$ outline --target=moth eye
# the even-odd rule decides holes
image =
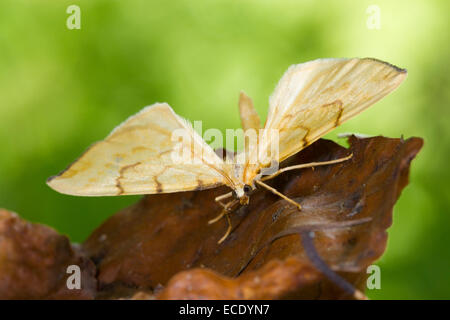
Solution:
[[[252,190],[251,186],[247,185],[244,185],[243,189],[244,191],[244,193],[248,193]]]

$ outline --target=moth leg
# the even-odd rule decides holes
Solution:
[[[226,204],[225,204],[221,201],[224,199],[226,199],[232,196],[232,192],[230,192],[219,196],[215,198],[215,201],[219,203],[223,208],[226,208]]]
[[[291,166],[283,168],[272,174],[264,177],[259,180],[264,181],[265,181],[273,178],[284,172],[296,169],[299,169],[313,167],[334,164],[346,161],[352,158],[353,154],[349,154],[351,155],[345,157],[333,160],[320,162],[314,162],[303,164]]]
[[[232,226],[230,217],[229,216],[229,212],[226,212],[225,215],[228,223],[228,227],[225,234],[223,236],[218,242],[218,244],[220,244],[224,241],[225,241],[227,237],[228,237],[232,230]]]
[[[218,215],[214,218],[208,221],[208,224],[212,224],[218,221],[227,213],[227,209],[224,207],[220,214]]]
[[[278,191],[274,188],[271,187],[263,182],[259,180],[255,180],[255,182],[273,193],[279,196],[290,203],[294,205],[300,210],[301,210],[301,205],[293,200],[284,195]]]
[[[216,217],[208,221],[208,225],[214,223],[218,221],[224,216],[226,217],[228,223],[228,227],[224,235],[218,242],[218,244],[221,244],[228,237],[231,232],[232,228],[231,220],[229,216],[231,209],[235,204],[239,202],[239,199],[235,199],[225,204],[223,209],[220,214]]]
[[[223,207],[223,209],[219,215],[212,219],[208,221],[208,224],[212,224],[220,220],[224,215],[228,213],[228,211],[240,200],[235,199],[225,204],[223,204],[218,201]]]

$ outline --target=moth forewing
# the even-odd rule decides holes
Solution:
[[[89,196],[106,196],[140,194],[146,194],[174,192],[209,188],[224,184],[230,184],[231,180],[222,160],[214,152],[198,135],[187,122],[176,114],[169,105],[157,103],[142,110],[114,129],[108,137],[92,146],[77,160],[57,176],[49,178],[47,182],[49,186],[59,192],[72,195]],[[173,162],[173,153],[179,141],[172,138],[172,132],[182,129],[189,138],[185,139],[181,148],[189,151],[199,148],[201,152],[192,152],[188,162],[180,163]]]
[[[279,162],[298,152],[341,124],[364,110],[385,96],[399,86],[406,76],[406,71],[385,62],[370,58],[360,59],[321,59],[297,65],[291,66],[282,77],[269,100],[269,111],[264,130],[264,136],[260,138],[258,150],[259,154],[258,158],[264,158],[264,154],[269,147],[271,129],[279,131],[279,154],[277,159],[271,159]],[[254,168],[245,171],[244,181],[250,181],[256,177],[260,168]],[[262,165],[267,165],[270,159],[266,159]]]

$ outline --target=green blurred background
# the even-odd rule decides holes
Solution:
[[[388,248],[381,261],[381,290],[367,291],[371,298],[397,299],[450,298],[450,171],[448,167],[450,151],[449,1],[229,1],[147,1],[141,0],[61,1],[0,0],[0,206],[17,212],[26,219],[50,225],[80,243],[108,216],[135,202],[139,197],[82,198],[60,195],[44,184],[47,177],[60,171],[93,142],[106,136],[112,128],[147,104],[166,101],[181,115],[191,120],[203,120],[203,128],[236,128],[240,126],[237,107],[238,93],[242,88],[252,97],[263,120],[267,113],[268,98],[278,80],[289,65],[323,57],[375,57],[408,69],[410,75],[397,91],[326,137],[335,139],[338,132],[354,132],[395,137],[419,136],[425,138],[425,147],[412,164],[410,184],[404,191],[394,210],[394,223],[389,232]],[[66,28],[67,8],[71,3],[81,7],[81,30],[70,30]],[[380,29],[371,29],[366,26],[370,15],[366,11],[371,4],[380,8]]]

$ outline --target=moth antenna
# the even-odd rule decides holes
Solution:
[[[348,160],[352,158],[353,154],[348,155],[348,156],[341,158],[328,161],[318,162],[314,162],[297,165],[287,167],[283,168],[272,174],[261,178],[261,182],[262,181],[268,180],[274,178],[280,174],[284,172],[296,169],[310,168],[309,167],[313,168],[317,166],[321,166],[340,163]]]

